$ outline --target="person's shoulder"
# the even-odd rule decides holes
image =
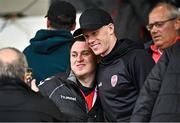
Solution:
[[[169,47],[166,49],[165,50],[163,54],[167,54],[169,56],[167,57],[172,57],[179,56],[180,54],[180,40],[176,40],[178,41],[170,47]]]
[[[56,76],[53,76],[49,77],[44,80],[40,81],[39,85],[38,86],[40,87],[48,85],[46,84],[51,84],[56,81],[57,81],[57,80]]]
[[[45,90],[49,88],[56,88],[61,82],[56,76],[52,76],[48,78],[47,78],[44,80],[40,81],[39,85],[37,86],[41,89],[39,90],[44,89],[45,89]]]
[[[60,86],[65,83],[66,79],[67,78],[63,78],[62,75],[63,74],[58,73],[60,74],[57,74],[42,81],[40,83],[38,86],[40,91],[42,95],[47,96],[49,96],[53,91],[55,89],[59,86]]]
[[[140,59],[140,61],[144,61],[142,60],[147,61],[153,61],[153,60],[150,53],[149,53],[144,49],[135,49],[132,53],[132,57],[133,55],[135,59]]]
[[[146,62],[150,64],[154,64],[154,61],[151,56],[146,50],[142,48],[143,49],[139,48],[134,48],[134,49],[127,53],[127,54],[124,58],[124,60],[128,63],[141,63],[139,64]]]
[[[166,49],[172,49],[170,48],[175,49],[180,49],[179,46],[180,48],[180,39],[177,39],[176,43],[172,45],[173,46]]]
[[[50,85],[57,83],[59,83],[63,80],[67,79],[66,73],[64,72],[60,73],[58,73],[52,76],[47,78],[44,80],[40,81],[39,86],[38,84],[39,87],[44,86],[48,84],[48,85],[52,84]]]
[[[24,48],[23,52],[26,56],[28,54],[31,48],[30,49],[31,45],[28,45],[28,46]]]

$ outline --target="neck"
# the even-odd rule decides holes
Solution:
[[[111,52],[114,47],[116,43],[117,39],[115,35],[112,35],[110,39],[109,40],[109,47],[105,53],[101,54],[101,57],[103,57],[107,55]]]
[[[85,87],[93,87],[94,80],[95,76],[95,74],[90,74],[92,75],[87,74],[89,75],[86,75],[82,77],[77,77],[78,81]]]

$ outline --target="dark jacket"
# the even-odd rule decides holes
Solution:
[[[30,88],[25,85],[21,80],[9,78],[1,78],[0,81],[0,100],[1,98],[0,105],[0,122],[26,122],[47,122],[61,121],[62,116],[60,112],[53,102],[47,98],[44,97],[38,93],[33,92]]]
[[[97,97],[93,107],[90,111],[88,111],[87,104],[81,92],[80,88],[77,83],[77,81],[74,75],[72,74],[58,74],[54,76],[45,80],[46,81],[41,82],[39,86],[40,92],[45,96],[49,96],[50,99],[54,101],[59,108],[61,112],[63,112],[65,119],[62,121],[81,122],[94,122],[103,121],[103,114],[99,97],[98,95]],[[95,91],[97,92],[96,88]]]
[[[140,95],[136,103],[136,105],[132,116],[131,121],[147,121],[168,122],[179,122],[180,120],[180,95],[179,97],[180,91],[180,64],[179,66],[180,60],[180,41],[177,42],[177,43],[163,52],[163,54],[158,62],[152,70],[145,82],[145,84],[142,89],[140,93]]]
[[[30,45],[24,49],[23,53],[25,54],[29,65],[29,67],[31,67],[33,71],[33,77],[36,79],[37,83],[40,81],[45,79],[59,72],[65,72],[67,68],[69,65],[69,45],[72,39],[72,35],[70,31],[61,29],[62,30],[40,30],[36,33],[35,37],[30,40]]]
[[[137,44],[135,44],[137,43],[127,39],[123,39],[118,41],[112,51],[106,56],[102,59],[98,67],[97,78],[98,85],[99,89],[99,93],[105,115],[106,120],[109,121],[117,121],[121,122],[125,121],[129,121],[133,110],[136,99],[139,93],[139,91],[146,77],[150,71],[154,64],[154,62],[150,55],[143,49],[143,45]]]

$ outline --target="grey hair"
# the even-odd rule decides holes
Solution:
[[[4,59],[0,57],[0,77],[9,77],[14,78],[23,79],[25,74],[26,69],[28,66],[28,64],[25,56],[22,52],[15,48],[11,47],[6,47],[1,49],[0,50],[1,51],[6,50],[10,50],[15,52],[17,56],[15,59],[8,63],[7,63],[2,60]]]
[[[156,6],[152,9],[150,13],[155,9],[161,6],[165,7],[168,12],[167,15],[169,18],[179,18],[180,16],[180,12],[177,7],[171,4],[172,3],[164,2],[158,2],[160,3],[156,4]]]

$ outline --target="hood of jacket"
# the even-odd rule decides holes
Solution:
[[[48,30],[43,29],[39,30],[36,34],[35,37],[30,40],[30,43],[33,51],[36,52],[44,54],[47,54],[52,52],[58,48],[60,46],[67,43],[71,42],[71,41],[73,37],[70,31],[68,30],[63,29],[59,30]]]
[[[106,65],[104,64],[109,64],[111,63],[116,59],[123,56],[129,52],[136,49],[144,49],[144,47],[143,43],[134,41],[127,39],[120,39],[122,40],[117,40],[115,45],[111,52],[106,56],[101,59],[100,63]]]

